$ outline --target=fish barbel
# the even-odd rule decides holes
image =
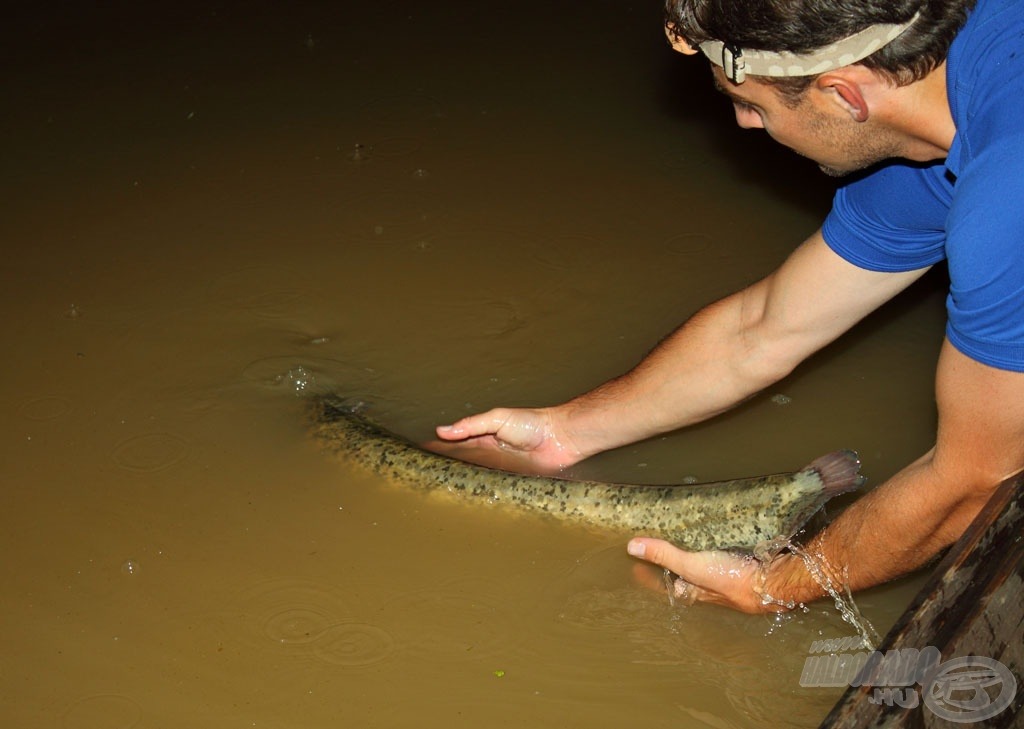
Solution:
[[[524,510],[544,512],[560,519],[665,539],[681,548],[693,551],[724,549],[752,552],[767,544],[792,537],[831,498],[859,487],[865,480],[859,474],[860,462],[856,452],[844,450],[825,455],[798,472],[698,484],[670,485],[619,484],[525,475],[475,465],[425,450],[410,441],[386,431],[334,396],[311,398],[313,434],[323,449],[386,479],[420,489],[450,492],[477,500],[509,504]]]

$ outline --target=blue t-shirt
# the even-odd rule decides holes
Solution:
[[[1024,3],[1019,0],[980,0],[951,46],[947,62],[947,91],[956,133],[945,162],[920,165],[895,161],[840,188],[822,230],[827,243],[839,256],[860,267],[875,271],[909,271],[947,260],[951,284],[947,302],[947,337],[956,348],[977,361],[1005,370],[1024,371]]]

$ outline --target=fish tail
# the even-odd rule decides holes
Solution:
[[[866,480],[859,472],[861,464],[858,454],[851,450],[839,450],[823,456],[812,462],[805,470],[817,473],[822,483],[822,491],[829,498],[855,489],[863,485]]]

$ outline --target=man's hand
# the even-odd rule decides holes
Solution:
[[[685,603],[704,602],[721,605],[749,613],[760,613],[784,610],[787,606],[780,605],[762,592],[766,566],[753,557],[739,555],[724,551],[692,552],[684,551],[665,541],[651,538],[634,538],[627,545],[629,554],[669,570],[679,576],[671,587],[673,598]],[[780,561],[790,559],[784,556],[776,559]]]
[[[458,445],[457,449],[443,448],[446,453],[458,453],[463,459],[495,465],[495,451],[500,456],[512,453],[515,470],[530,471],[537,473],[555,473],[582,460],[582,456],[560,424],[556,409],[519,409],[498,408],[464,418],[450,425],[439,426],[435,431],[442,441]],[[479,455],[472,454],[469,449],[481,449]]]

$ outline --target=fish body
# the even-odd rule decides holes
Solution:
[[[859,474],[860,461],[853,451],[838,451],[819,458],[801,471],[703,484],[667,485],[619,484],[517,474],[467,463],[425,450],[410,441],[385,430],[334,397],[324,396],[311,399],[313,434],[324,449],[390,481],[421,489],[450,492],[470,499],[507,504],[529,511],[543,512],[560,519],[665,539],[684,549],[694,551],[721,549],[753,552],[768,543],[793,536],[832,497],[859,487],[865,481]]]

